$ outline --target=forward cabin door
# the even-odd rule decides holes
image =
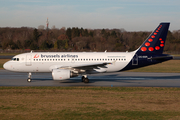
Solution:
[[[32,65],[32,61],[31,57],[32,55],[31,54],[27,54],[26,57],[26,66],[31,66]]]

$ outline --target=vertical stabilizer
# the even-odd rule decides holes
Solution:
[[[160,24],[151,34],[139,48],[138,47],[137,53],[144,54],[161,54],[163,53],[164,45],[165,47],[166,38],[168,31],[170,23],[160,23]]]

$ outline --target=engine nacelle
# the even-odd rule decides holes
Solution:
[[[52,71],[52,74],[53,80],[64,80],[69,79],[69,78],[78,76],[78,74],[76,73],[71,72],[73,71],[60,69],[56,69]]]

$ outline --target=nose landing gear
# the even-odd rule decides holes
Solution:
[[[27,82],[31,82],[32,81],[31,76],[33,74],[29,73],[28,76]]]

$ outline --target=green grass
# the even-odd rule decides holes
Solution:
[[[14,56],[18,54],[21,54],[19,53],[0,53],[0,56]]]
[[[40,120],[49,119],[57,120],[60,119],[71,119],[76,120],[87,119],[85,120],[98,119],[109,120],[109,119],[142,120],[157,120],[180,119],[180,88],[169,88],[147,87],[0,87],[0,95],[1,93],[0,102],[0,116],[2,120],[9,119],[17,120],[22,119],[30,120],[33,119],[42,119]]]

